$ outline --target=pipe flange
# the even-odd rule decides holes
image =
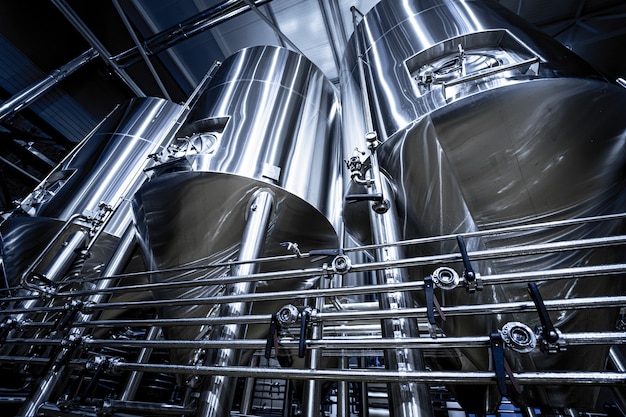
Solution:
[[[282,326],[286,326],[294,324],[298,319],[300,314],[298,308],[291,304],[288,304],[279,309],[276,315],[276,319]]]
[[[332,270],[337,274],[344,274],[348,272],[351,268],[351,262],[347,255],[337,255],[333,260],[331,264]]]
[[[435,270],[432,274],[433,281],[435,285],[439,288],[446,290],[450,290],[455,288],[459,285],[460,279],[459,275],[454,269],[447,267],[440,267]]]
[[[520,353],[528,353],[535,349],[537,345],[537,339],[535,333],[526,324],[519,322],[507,322],[502,328],[500,332],[506,345],[510,347],[513,350]]]

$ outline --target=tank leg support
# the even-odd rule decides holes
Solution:
[[[246,224],[243,235],[238,261],[252,260],[258,258],[263,252],[265,239],[270,222],[274,203],[273,194],[268,190],[260,190],[253,195],[248,210]],[[199,399],[197,417],[220,417],[230,415],[230,410],[235,390],[236,378],[216,375],[211,377],[205,384]],[[240,355],[238,351],[233,349],[215,349],[210,351],[205,362],[207,365],[218,366],[233,366],[238,364]],[[245,326],[234,324],[217,326],[211,333],[211,340],[234,340],[244,338],[246,330]],[[240,303],[221,304],[219,313],[220,317],[233,317],[251,314],[252,303],[238,302]],[[226,286],[226,295],[246,294],[254,292],[256,284],[252,282],[240,282]],[[237,275],[249,275],[258,272],[258,264],[254,263],[240,265],[232,271]]]

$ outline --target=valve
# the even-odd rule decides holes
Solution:
[[[280,246],[286,247],[287,250],[293,252],[298,258],[302,258],[302,254],[297,243],[293,242],[282,242],[281,241]]]
[[[535,349],[537,345],[537,339],[535,334],[530,327],[520,322],[509,322],[504,325],[500,331],[503,340],[506,345],[513,350],[520,353],[528,353]]]
[[[301,320],[300,333],[298,355],[299,358],[304,358],[306,353],[306,333],[309,326],[315,317],[317,312],[312,307],[306,307],[303,311],[301,315]]]
[[[454,269],[447,267],[438,267],[432,274],[432,278],[435,285],[439,288],[446,290],[450,290],[456,288],[460,282],[460,278],[458,274]]]
[[[352,265],[350,260],[347,255],[342,254],[336,256],[331,263],[331,267],[334,272],[342,275],[350,271]]]
[[[282,326],[286,326],[294,324],[298,320],[300,313],[297,307],[291,304],[289,304],[282,307],[276,314],[276,318],[278,323]]]

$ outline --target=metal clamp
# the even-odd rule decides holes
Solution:
[[[454,269],[447,267],[438,267],[432,274],[432,278],[435,286],[442,289],[447,290],[451,290],[455,288],[459,285],[460,279],[459,275]]]
[[[4,343],[11,332],[13,330],[19,327],[19,321],[13,318],[9,317],[4,321],[4,322],[0,324],[0,346]]]
[[[522,353],[527,353],[535,349],[537,345],[537,339],[535,334],[530,327],[520,322],[509,322],[504,325],[500,331],[504,342],[508,347],[517,352]]]
[[[78,313],[82,311],[83,307],[83,302],[79,300],[74,300],[64,305],[65,313],[56,321],[53,332],[63,331],[74,319]]]
[[[332,260],[331,265],[332,270],[337,274],[341,274],[342,275],[350,271],[352,266],[351,261],[347,255],[342,254],[338,255]]]

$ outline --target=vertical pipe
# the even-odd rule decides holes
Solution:
[[[348,382],[344,380],[337,381],[337,417],[350,417],[349,410],[349,386]],[[349,368],[348,359],[345,355],[345,351],[343,351],[340,360],[340,369],[344,370]]]
[[[121,401],[129,401],[133,400],[139,388],[142,377],[144,373],[141,371],[131,371],[124,389],[119,399]],[[141,348],[137,356],[136,363],[147,363],[149,360],[153,350],[154,349],[145,347]],[[146,340],[156,340],[160,331],[159,327],[154,326],[150,328],[146,336]]]
[[[317,380],[306,380],[304,384],[303,403],[303,417],[319,417],[321,414],[321,381]],[[322,351],[318,348],[313,348],[308,350],[306,365],[308,369],[314,370],[320,368],[322,357]],[[318,340],[322,339],[323,331],[323,326],[321,322],[312,322],[311,340]],[[317,311],[322,311],[324,304],[324,297],[317,297],[315,307]],[[328,288],[328,280],[322,279],[320,282],[322,288]]]
[[[626,372],[626,362],[623,355],[619,350],[617,346],[611,346],[609,350],[609,361],[617,371],[622,373]],[[612,387],[615,400],[616,404],[620,409],[623,415],[626,411],[626,393],[623,388],[617,386]]]
[[[357,28],[357,14],[361,13],[353,5],[351,9],[355,34],[359,74],[367,136],[371,151],[370,164],[370,174],[373,179],[371,186],[371,194],[379,193],[386,198],[384,204],[389,205],[387,210],[375,210],[373,205],[369,210],[373,244],[391,244],[402,239],[398,223],[395,202],[391,197],[393,192],[388,182],[382,176],[379,169],[376,151],[377,139],[374,129],[373,118],[363,64],[364,60]],[[411,382],[388,384],[391,417],[429,417],[433,415],[433,410],[428,385]],[[424,369],[424,362],[422,352],[415,349],[400,348],[385,350],[386,369],[402,371],[420,371]],[[414,338],[419,337],[417,322],[413,319],[400,318],[381,321],[381,325],[383,338]],[[379,299],[380,309],[403,309],[412,307],[411,299],[406,293],[383,293]],[[379,284],[408,282],[405,270],[398,268],[388,268],[378,274]],[[403,249],[397,245],[377,250],[377,261],[394,261],[404,258]]]
[[[367,381],[364,380],[359,383],[360,391],[360,404],[359,415],[362,417],[369,417],[369,389]],[[362,368],[367,368],[366,357],[359,357],[360,364],[358,365]]]
[[[240,407],[240,413],[244,415],[248,415],[252,414],[253,399],[256,377],[247,377],[246,380],[242,396]],[[251,359],[250,366],[251,368],[255,368],[259,366],[260,357],[254,354]]]
[[[390,397],[390,412],[392,417],[431,417],[433,412],[428,385],[412,382],[406,383],[394,383],[388,384],[388,390]],[[397,223],[397,215],[393,199],[388,199],[389,209],[383,213],[378,213],[370,209],[370,218],[374,245],[390,244],[401,240],[400,229]],[[399,348],[385,350],[385,356],[386,368],[390,370],[407,371],[424,371],[424,362],[422,352],[416,349]],[[381,326],[383,338],[419,338],[419,331],[416,319],[400,318],[382,320]],[[386,310],[400,310],[412,307],[412,301],[408,294],[399,292],[381,294],[379,300],[380,308]],[[392,284],[408,282],[408,278],[404,269],[398,268],[387,268],[379,273],[379,284]],[[382,248],[377,250],[377,261],[392,261],[404,258],[402,247],[391,246]],[[392,191],[387,181],[381,181],[380,185],[384,196],[392,196]]]
[[[63,382],[66,378],[66,365],[56,367],[52,367],[44,377],[39,382],[33,393],[29,396],[16,417],[35,417],[38,413],[39,408],[49,397],[58,384]],[[107,264],[107,267],[102,271],[101,276],[110,276],[121,272],[128,262],[135,246],[135,234],[133,225],[129,224],[114,253]],[[88,298],[88,303],[98,304],[103,298],[109,295],[98,294]],[[84,328],[77,327],[70,330],[69,334],[75,337],[79,337],[84,333]],[[113,284],[114,279],[106,279],[99,282],[98,289],[103,289]],[[77,318],[77,322],[83,322],[90,319],[92,315],[80,313]],[[64,349],[57,357],[66,353]]]
[[[248,211],[248,216],[243,234],[238,260],[241,261],[254,260],[262,254],[265,240],[274,204],[273,194],[267,189],[258,190],[253,196]],[[205,385],[198,401],[197,417],[208,417],[229,416],[236,382],[236,378],[222,375],[215,375],[210,378]],[[214,349],[209,352],[206,363],[213,366],[232,366],[238,364],[240,356],[240,352],[234,349]],[[246,327],[238,324],[217,326],[211,333],[211,340],[231,340],[242,339],[245,335]],[[220,317],[233,317],[251,314],[252,302],[239,302],[238,303],[222,304],[219,313]],[[256,283],[252,282],[240,282],[226,286],[226,295],[237,295],[255,292]],[[258,272],[259,265],[254,262],[237,266],[232,273],[236,275],[249,275]]]

